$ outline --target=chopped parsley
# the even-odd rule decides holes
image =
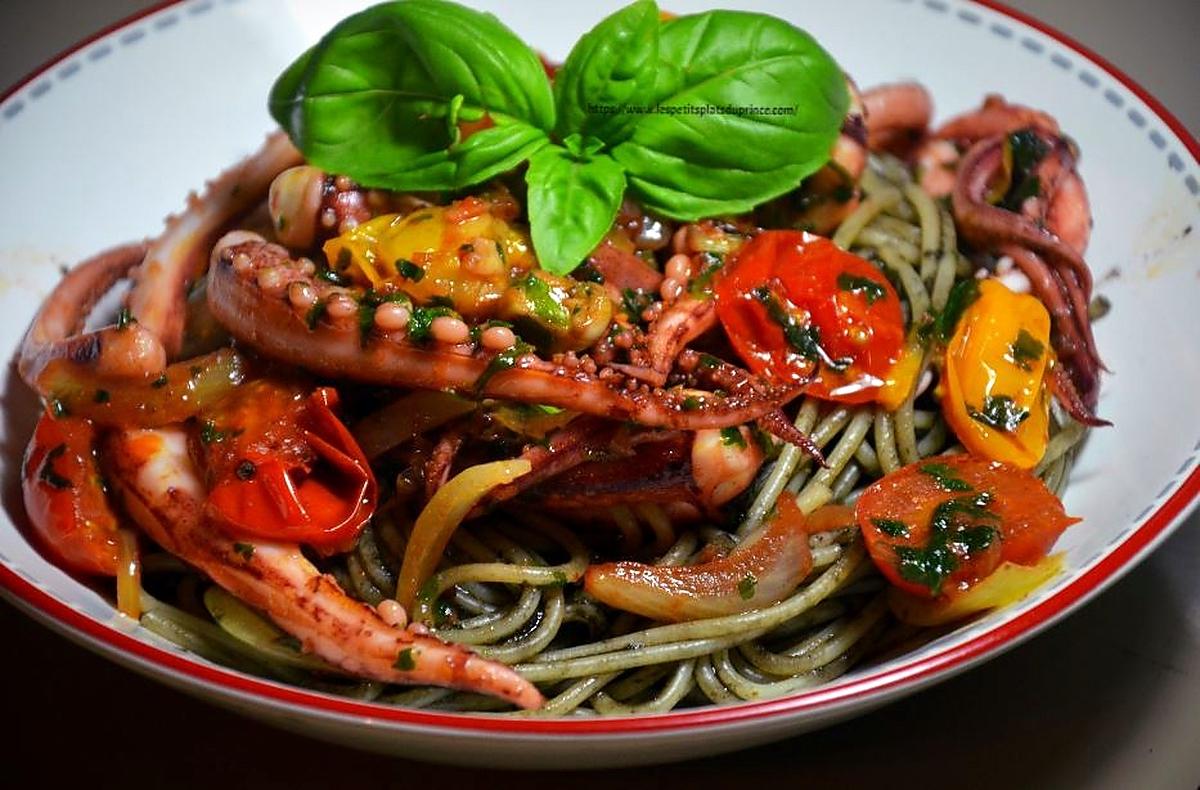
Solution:
[[[689,294],[694,297],[706,297],[710,295],[712,281],[717,272],[724,266],[724,260],[721,255],[705,251],[702,255],[703,266],[700,272],[691,282],[688,289]]]
[[[398,259],[395,264],[396,269],[401,276],[415,283],[419,282],[425,277],[425,270],[412,261],[407,259]]]
[[[727,427],[722,429],[720,433],[722,444],[726,446],[735,447],[743,449],[747,447],[746,441],[738,427]]]
[[[960,559],[987,549],[999,538],[999,532],[992,524],[979,522],[998,520],[999,516],[985,509],[991,503],[991,495],[985,491],[977,494],[946,500],[937,506],[931,519],[929,542],[923,547],[895,546],[898,572],[906,580],[926,587],[935,595],[939,594],[943,583],[959,567]]]
[[[1005,143],[1011,166],[1008,188],[998,203],[1001,207],[1015,212],[1020,210],[1025,200],[1040,194],[1041,186],[1039,175],[1033,172],[1039,162],[1049,153],[1050,147],[1033,129],[1023,129],[1009,135]]]
[[[1013,363],[1025,371],[1032,371],[1032,363],[1040,360],[1044,352],[1044,345],[1024,329],[1020,329],[1017,337],[1010,345],[1009,351]]]
[[[307,326],[310,331],[315,329],[319,321],[325,314],[327,310],[327,303],[318,301],[312,305],[306,314],[305,321]]]
[[[403,648],[399,653],[393,665],[394,668],[401,671],[413,671],[416,667],[416,662],[414,654],[414,648]]]
[[[51,415],[55,418],[61,418],[69,415],[70,413],[67,407],[63,401],[57,398],[54,398],[49,401],[49,408]]]
[[[236,553],[241,556],[243,560],[249,561],[253,557],[255,549],[254,545],[240,542],[235,542],[232,547]]]
[[[970,417],[978,422],[1001,431],[1012,432],[1029,416],[1029,410],[1018,407],[1012,397],[1004,395],[987,396],[981,409],[974,409],[970,411]]]
[[[753,598],[755,594],[757,586],[757,579],[754,574],[748,573],[739,581],[737,589],[739,594],[742,599],[747,601]]]
[[[111,398],[109,391],[104,389],[97,389],[94,394],[93,401],[99,404],[108,403]]]
[[[235,474],[237,478],[243,481],[248,481],[254,478],[256,471],[256,465],[252,462],[248,460],[244,460],[235,468]]]
[[[944,342],[948,341],[953,334],[958,323],[966,309],[980,297],[978,280],[972,278],[960,282],[952,288],[942,311],[933,317],[932,321],[921,328],[922,336]]]
[[[895,519],[877,518],[872,518],[871,521],[873,525],[886,535],[897,538],[907,538],[910,534],[910,528],[903,522]]]
[[[697,410],[703,406],[703,400],[697,396],[689,395],[683,399],[681,406],[682,410],[687,411],[693,411]]]
[[[137,323],[137,319],[132,314],[128,307],[123,307],[117,312],[116,323],[117,330],[123,330],[133,324]]]
[[[653,301],[653,297],[643,290],[639,289],[625,288],[622,292],[622,308],[630,320],[636,322],[641,320],[642,313],[650,306]]]
[[[973,490],[969,484],[958,476],[949,465],[940,463],[928,463],[919,467],[920,472],[933,478],[942,490],[948,492],[968,492]]]
[[[778,298],[765,286],[761,286],[753,292],[754,297],[763,305],[770,319],[780,326],[786,341],[801,356],[815,363],[823,363],[837,373],[846,370],[853,361],[848,357],[833,359],[821,345],[819,328],[812,324],[802,324],[789,312]]]
[[[442,316],[458,317],[457,313],[449,307],[440,306],[416,307],[412,309],[408,326],[408,336],[410,340],[419,343],[427,342],[431,335],[431,326],[434,319]]]
[[[838,275],[836,282],[840,290],[860,295],[864,298],[869,307],[886,296],[886,289],[877,282],[869,278],[853,275],[847,272],[843,272]]]
[[[521,357],[533,350],[532,346],[523,342],[518,342],[496,354],[489,362],[474,384],[477,392],[481,392],[492,377],[499,373],[513,368]]]
[[[316,277],[337,286],[347,286],[351,283],[349,279],[333,269],[327,268],[322,268],[317,272]],[[352,261],[352,257],[348,250],[343,249],[338,259],[338,263],[344,267],[348,267]]]
[[[156,379],[151,383],[150,387],[157,389],[164,387],[168,384],[168,378],[165,372]]]
[[[57,472],[53,467],[54,462],[66,452],[67,448],[66,443],[61,443],[50,449],[47,453],[38,476],[41,481],[57,490],[66,490],[72,488],[72,484],[70,480]]]

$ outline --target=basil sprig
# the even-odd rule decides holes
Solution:
[[[369,186],[397,190],[456,190],[488,180],[529,160],[526,177],[532,238],[542,269],[567,274],[600,242],[613,223],[626,190],[648,210],[680,221],[742,212],[790,190],[825,163],[849,104],[844,78],[837,64],[809,35],[782,20],[761,14],[715,11],[663,21],[653,0],[639,0],[603,20],[577,43],[558,72],[553,89],[535,53],[494,17],[442,0],[402,0],[379,5],[344,20],[287,69],[271,90],[270,111],[311,163]],[[486,120],[491,124],[462,140],[459,123]]]

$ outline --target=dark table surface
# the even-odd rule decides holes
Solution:
[[[501,772],[448,768],[376,756],[309,740],[239,717],[140,677],[65,641],[12,608],[0,602],[0,663],[8,736],[0,737],[0,786],[148,786],[379,787],[436,784],[579,788],[636,784],[718,786],[746,782],[817,787],[834,786],[1195,788],[1200,780],[1200,520],[1195,515],[1149,559],[1080,612],[1024,646],[924,693],[827,730],[737,754],[660,768],[570,774]],[[1061,28],[1109,58],[1158,96],[1194,133],[1200,129],[1200,4],[1193,0],[1054,0],[1021,0],[1013,4]],[[0,87],[15,82],[36,65],[102,26],[152,4],[139,0],[4,0],[0,5]]]

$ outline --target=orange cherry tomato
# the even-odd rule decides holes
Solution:
[[[216,522],[233,535],[306,544],[324,553],[349,550],[377,505],[377,486],[368,462],[352,436],[332,411],[337,402],[336,390],[323,386],[304,399],[295,388],[257,381],[241,390],[224,409],[202,427],[201,441],[206,450],[210,478],[214,480],[206,502]]]
[[[1006,562],[1030,567],[1042,560],[1063,531],[1079,519],[1067,516],[1061,503],[1033,473],[1004,463],[968,455],[930,458],[902,468],[869,486],[857,500],[854,513],[873,561],[890,582],[907,592],[925,599],[964,592]]]
[[[22,480],[24,504],[36,534],[64,566],[76,572],[114,576],[118,566],[118,543],[117,520],[107,501],[94,452],[95,429],[88,420],[76,417],[54,417],[48,412],[42,414],[24,458]]]
[[[807,382],[806,391],[816,397],[850,403],[873,401],[887,381],[890,369],[902,356],[905,331],[899,296],[883,274],[872,264],[835,246],[830,240],[806,232],[775,230],[762,232],[741,249],[723,271],[715,287],[718,314],[732,344],[751,370],[781,381]]]

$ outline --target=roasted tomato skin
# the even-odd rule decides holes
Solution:
[[[80,573],[114,576],[118,565],[117,518],[108,504],[94,451],[95,429],[89,420],[67,416],[56,417],[46,412],[41,415],[23,461],[22,485],[25,508],[35,532],[48,550],[58,558],[63,566]]]
[[[1061,503],[1033,473],[1004,463],[965,454],[928,458],[889,474],[866,489],[855,503],[855,517],[874,563],[893,585],[917,597],[955,596],[985,578],[1005,562],[1029,567],[1040,562],[1066,528],[1079,520],[1067,515]]]
[[[365,455],[333,411],[338,401],[335,389],[321,386],[305,398],[297,386],[278,382],[252,382],[202,424],[200,439],[210,482],[207,507],[216,524],[234,536],[301,543],[327,554],[351,549],[366,522],[374,512],[379,490]]]
[[[880,270],[862,258],[841,250],[829,240],[803,231],[765,230],[740,249],[723,270],[715,286],[718,314],[732,345],[752,371],[783,381],[805,383],[807,393],[825,399],[857,404],[874,400],[887,382],[889,372],[902,356],[905,331],[900,301],[896,291]]]

